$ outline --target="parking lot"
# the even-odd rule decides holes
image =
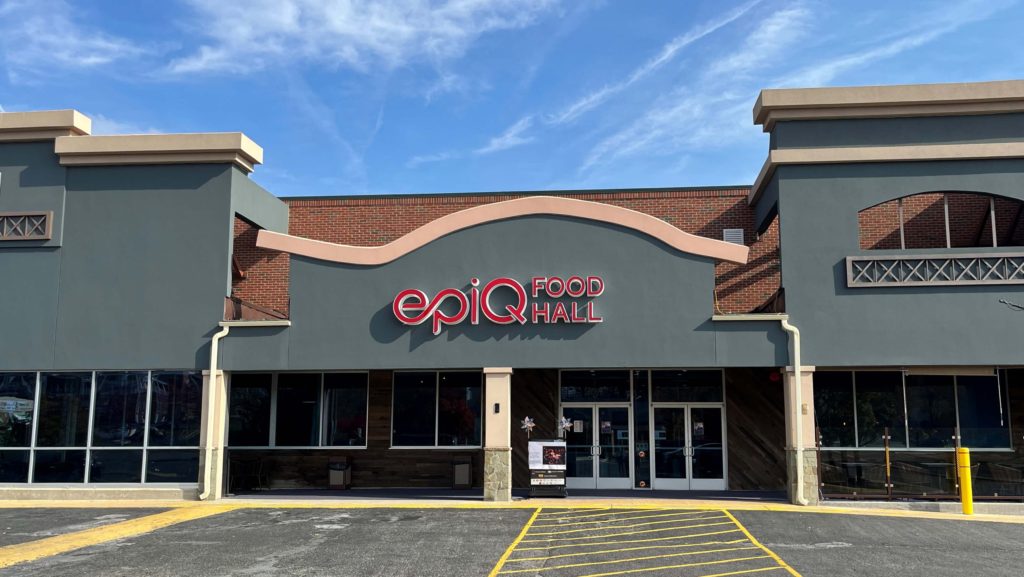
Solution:
[[[307,507],[230,506],[190,506],[166,509],[0,509],[0,576],[39,577],[141,576],[256,576],[285,575],[363,577],[439,577],[484,576],[603,577],[637,575],[685,577],[723,577],[728,575],[881,576],[1020,576],[1024,570],[1024,524],[964,521],[914,517],[686,507],[566,508]]]

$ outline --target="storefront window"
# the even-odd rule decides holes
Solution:
[[[144,442],[148,372],[97,372],[92,442],[93,446],[128,446],[141,447]]]
[[[571,370],[561,372],[561,381],[560,385],[562,402],[630,402],[630,372],[626,370]]]
[[[815,415],[823,447],[852,447],[856,445],[855,437],[854,414],[853,372],[817,372],[814,376],[814,393]]]
[[[961,440],[962,445],[968,447],[1011,447],[1007,413],[1008,399],[1005,394],[1006,389],[996,376],[957,376],[957,399]]]
[[[91,373],[43,373],[40,377],[41,388],[38,415],[39,421],[36,445],[42,447],[85,447],[88,439],[89,411],[91,388]],[[36,459],[36,468],[40,468],[40,460]]]
[[[165,483],[194,483],[199,478],[198,463],[199,451],[195,449],[157,449],[148,451],[146,471],[146,481],[150,483],[156,482]]]
[[[392,446],[435,446],[437,387],[437,375],[433,372],[395,372],[394,378],[392,425]]]
[[[903,379],[902,373],[897,371],[859,371],[854,374],[856,390],[858,447],[885,447],[884,433],[888,427],[891,447],[906,447],[906,436],[904,420]]]
[[[319,445],[320,413],[319,401],[321,381],[322,377],[320,373],[280,373],[278,377],[275,445],[280,446],[300,446],[305,447]]]
[[[198,446],[202,411],[202,375],[198,372],[152,372],[148,446]]]
[[[0,447],[29,447],[31,443],[31,433],[36,384],[36,373],[0,373]]]
[[[93,450],[90,456],[90,482],[101,483],[137,483],[142,481],[142,450]]]
[[[438,446],[481,446],[482,374],[475,372],[446,372],[439,375],[438,384],[439,388],[438,405]]]
[[[258,374],[232,374],[229,404],[229,446],[269,446],[272,375],[268,373]]]
[[[86,450],[35,450],[35,461],[33,475],[33,481],[37,483],[80,483],[84,481]]]
[[[326,419],[323,443],[326,446],[366,446],[366,431],[368,376],[366,373],[326,373],[324,377],[324,400],[326,411]]]
[[[723,402],[723,373],[719,370],[656,370],[651,372],[652,394],[653,402]]]
[[[910,446],[920,448],[942,448],[955,446],[956,408],[954,377],[949,376],[923,375],[907,376],[905,383]]]

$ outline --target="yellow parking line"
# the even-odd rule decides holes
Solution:
[[[758,541],[732,514],[727,511],[723,511],[735,524],[751,542],[762,550],[779,564],[783,568],[795,577],[801,577],[801,575],[791,567],[776,554]]]
[[[564,520],[573,520],[585,518],[602,517],[612,515],[647,512],[652,509],[620,509],[598,514],[578,515],[567,516],[559,519],[551,519],[545,518],[544,522]],[[563,515],[567,513],[576,512],[574,511],[562,511],[558,513],[549,513],[546,515],[551,515],[558,514]],[[584,511],[592,511],[596,509],[584,509]]]
[[[532,557],[508,559],[507,563],[531,561],[539,561],[578,556],[593,555],[602,555],[632,551],[656,549],[677,548],[695,547],[705,545],[727,545],[748,542],[747,538],[728,541],[714,541],[698,543],[678,544],[670,544],[656,545],[618,549],[592,551],[554,555],[546,557]]]
[[[611,572],[600,573],[583,575],[578,577],[607,577],[615,575],[619,575],[635,573],[644,573],[663,570],[712,565],[737,562],[761,559],[770,559],[766,556],[755,556],[750,557],[731,559],[683,564],[667,566],[633,569]],[[771,569],[778,569],[781,567],[771,567]]]
[[[725,518],[718,514],[717,516],[701,517],[683,520],[679,519],[673,519],[657,521],[653,521],[626,525],[617,525],[558,531],[538,533],[531,533],[531,536],[562,535],[585,532],[602,531],[632,528],[670,523],[677,523],[681,521],[693,521],[709,519]],[[619,520],[607,521],[612,522]]]
[[[687,511],[681,512],[663,513],[652,515],[645,515],[637,517],[619,518],[608,520],[561,523],[557,523],[538,525],[534,524],[534,528],[551,527],[559,527],[606,523],[616,521],[624,521],[642,519],[671,516],[684,516],[702,514],[710,511],[701,510],[699,511]],[[646,513],[648,511],[641,511]]]
[[[664,537],[648,539],[626,540],[621,540],[592,543],[582,543],[562,545],[555,545],[540,547],[518,548],[517,551],[529,551],[559,549],[578,547],[587,547],[618,544],[641,543],[647,543],[661,541],[678,540],[740,532],[739,528],[730,530],[709,532],[678,536]],[[722,523],[726,525],[732,523]]]
[[[687,525],[672,527],[628,532],[603,535],[576,537],[541,539],[534,539],[524,540],[523,543],[545,542],[575,540],[595,539],[650,533],[710,526],[725,525],[731,525],[733,522],[727,521],[725,522],[705,524]],[[725,518],[724,516],[714,518]]]
[[[498,574],[498,573],[504,565],[506,561],[526,534],[533,523],[541,512],[543,508],[537,508],[523,527],[518,535],[509,546],[499,559],[495,566],[489,574],[488,577],[493,577]]]
[[[29,542],[0,547],[0,568],[6,567],[55,555],[106,542],[138,535],[183,522],[216,515],[236,509],[232,506],[197,506],[172,509],[167,511],[111,524]]]
[[[506,574],[545,571],[599,565],[611,565],[616,564],[667,558],[671,558],[716,553],[755,549],[758,548],[754,546],[710,550],[694,551],[631,558],[560,565],[537,568],[509,570],[501,571],[500,574]]]

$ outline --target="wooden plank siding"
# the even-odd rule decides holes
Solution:
[[[558,369],[517,369],[513,371],[511,389],[512,419],[512,475],[514,488],[529,488],[528,441],[526,432],[521,429],[521,421],[527,416],[533,418],[536,426],[531,434],[532,438],[548,439],[557,437],[558,404]]]
[[[733,490],[785,490],[786,485],[784,393],[782,378],[772,381],[769,376],[776,369],[727,369],[725,373],[728,465],[728,489]]]

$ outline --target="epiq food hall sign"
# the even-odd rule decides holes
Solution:
[[[444,288],[431,298],[420,289],[405,289],[396,296],[392,305],[393,315],[405,325],[419,325],[430,319],[433,334],[439,334],[443,325],[453,325],[468,321],[473,325],[479,325],[481,317],[494,324],[586,324],[603,322],[595,312],[593,300],[604,292],[605,285],[603,279],[597,276],[571,276],[565,279],[553,276],[531,278],[528,289],[514,278],[502,277],[494,279],[482,286],[478,278],[471,278],[468,293],[456,288]],[[501,305],[492,303],[492,297],[499,291],[504,292]]]

